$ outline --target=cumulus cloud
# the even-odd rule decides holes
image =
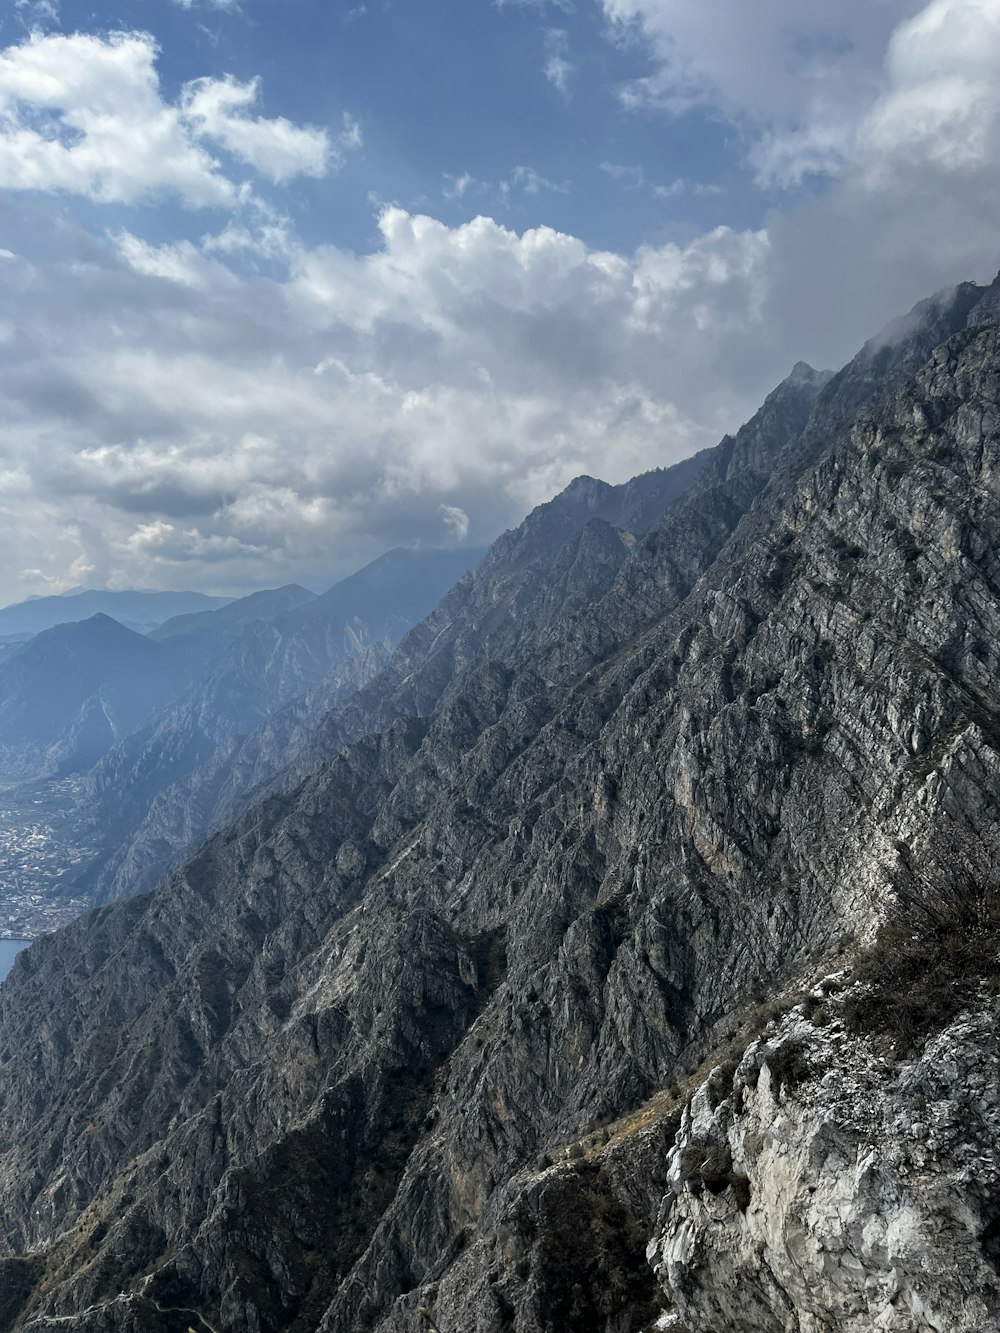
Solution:
[[[920,0],[846,0],[834,7],[822,0],[760,0],[751,6],[740,0],[715,0],[697,5],[682,0],[601,0],[605,14],[618,29],[633,29],[649,43],[658,63],[653,73],[623,88],[623,100],[634,109],[655,108],[678,114],[701,105],[736,122],[758,147],[760,176],[794,181],[809,173],[837,170],[849,152],[859,110],[871,104],[880,90],[885,49],[896,27],[921,9]]]
[[[616,480],[687,455],[740,422],[797,358],[837,365],[888,317],[944,284],[996,271],[1000,184],[992,167],[1000,144],[998,0],[847,1],[836,13],[811,1],[600,0],[609,17],[648,43],[656,72],[628,93],[634,105],[662,115],[701,103],[730,118],[760,179],[792,183],[808,168],[829,176],[822,192],[784,195],[760,227],[724,228],[620,255],[544,226],[519,231],[483,216],[455,226],[398,206],[382,208],[371,253],[301,243],[287,217],[255,196],[208,236],[163,242],[122,230],[101,242],[65,224],[41,226],[27,194],[1,200],[0,304],[18,309],[18,329],[0,324],[0,385],[6,416],[0,448],[0,565],[11,597],[56,580],[233,588],[296,578],[321,584],[399,541],[484,541],[582,471]],[[96,198],[139,198],[156,189],[230,205],[237,177],[215,155],[277,180],[319,165],[311,130],[257,117],[255,84],[203,81],[169,104],[156,83],[153,48],[135,34],[47,48],[31,42],[0,54],[0,180],[10,140],[26,134],[20,167]],[[444,184],[455,200],[566,187],[525,166],[492,186],[464,171]],[[130,163],[100,122],[101,96],[112,86],[144,129]],[[647,171],[606,163],[607,178],[672,197],[713,187],[684,179],[657,187]],[[69,106],[93,116],[87,159],[65,159],[88,142],[88,123],[69,130]]]
[[[886,185],[901,168],[921,165],[960,175],[995,164],[1000,122],[1000,96],[996,78],[1000,55],[1000,3],[996,0],[934,0],[895,31],[889,45],[886,62],[887,87],[864,117],[859,130],[859,151],[875,184]]]
[[[995,221],[1000,209],[1000,185],[994,168],[1000,143],[1000,86],[996,79],[1000,0],[857,0],[831,7],[820,0],[712,0],[693,6],[682,0],[598,0],[615,31],[645,45],[654,71],[621,91],[633,112],[663,119],[699,106],[733,123],[747,164],[762,185],[786,190],[766,219],[771,243],[764,321],[781,341],[810,359],[835,362],[887,317],[933,289],[964,277],[988,278],[1000,262]],[[823,188],[811,196],[799,189],[807,176],[823,177]],[[680,182],[676,192],[706,187]]]
[[[341,140],[334,148],[325,129],[297,126],[283,117],[268,119],[247,114],[259,99],[260,81],[256,78],[244,84],[229,76],[222,79],[204,78],[188,83],[180,100],[184,119],[199,136],[218,143],[234,156],[274,182],[281,183],[299,174],[317,177],[324,175],[335,151],[338,165],[346,152],[361,145],[361,132],[357,122],[345,115]]]
[[[103,37],[78,32],[70,35],[33,33],[25,42],[0,50],[0,187],[12,190],[65,191],[103,203],[138,203],[167,193],[177,196],[186,206],[231,208],[247,198],[247,192],[215,154],[219,148],[272,181],[283,182],[298,174],[319,175],[341,164],[346,153],[360,145],[360,130],[349,117],[335,142],[322,129],[296,126],[283,117],[267,118],[249,114],[260,93],[256,79],[244,84],[232,79],[201,79],[185,87],[176,105],[164,99],[156,70],[157,47],[148,33],[122,32]]]
[[[8,410],[0,454],[0,568],[54,575],[84,557],[100,581],[241,586],[295,576],[323,582],[399,540],[485,540],[583,470],[619,479],[683,455],[715,438],[739,407],[711,387],[728,341],[756,325],[766,244],[761,235],[720,230],[685,246],[646,247],[630,258],[595,250],[576,238],[544,227],[518,233],[484,217],[456,227],[391,207],[380,216],[380,246],[360,257],[334,247],[297,248],[284,281],[234,275],[220,254],[189,243],[156,246],[124,233],[95,263],[35,263],[26,233],[15,257],[0,264],[0,283],[18,291],[26,314],[16,347],[0,345],[0,388]]]

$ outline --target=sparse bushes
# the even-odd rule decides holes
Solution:
[[[902,894],[909,919],[881,928],[874,945],[855,964],[853,978],[858,985],[844,998],[843,1019],[849,1032],[883,1037],[897,1058],[913,1053],[931,1033],[946,1026],[986,988],[991,994],[1000,991],[1000,879],[992,865],[977,866],[974,859],[967,865],[952,865],[938,877],[943,886],[936,895],[927,889],[928,870],[917,876],[919,891]]]
[[[775,1048],[767,1051],[765,1059],[775,1084],[788,1089],[794,1088],[810,1077],[813,1071],[804,1043],[790,1039]]]

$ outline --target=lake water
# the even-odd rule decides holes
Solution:
[[[20,940],[0,939],[0,982],[7,975],[17,953],[28,945],[31,941]]]

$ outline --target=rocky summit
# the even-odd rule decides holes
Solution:
[[[1000,967],[1000,290],[964,284],[918,305],[832,376],[799,363],[748,424],[705,456],[616,488],[584,477],[500,539],[390,655],[297,713],[250,754],[232,749],[231,820],[153,892],[106,905],[20,954],[0,998],[0,1330],[106,1333],[565,1333],[910,1333],[1000,1333]]]

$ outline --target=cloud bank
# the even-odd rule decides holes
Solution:
[[[0,348],[5,429],[0,439],[0,562],[7,598],[74,582],[235,589],[298,578],[321,586],[397,541],[483,541],[582,471],[616,480],[689,454],[737,424],[799,357],[836,365],[887,318],[934,289],[966,277],[990,278],[999,263],[997,153],[1000,130],[1000,0],[850,1],[840,8],[788,1],[601,0],[616,33],[644,43],[654,63],[648,77],[619,91],[628,110],[666,125],[698,105],[732,122],[744,160],[775,200],[759,226],[722,227],[618,255],[546,226],[517,232],[486,216],[450,226],[414,208],[382,207],[368,253],[303,242],[265,189],[332,171],[360,138],[350,119],[334,132],[261,115],[257,80],[198,79],[170,101],[158,83],[155,46],[143,34],[33,38],[0,54]],[[96,238],[42,204],[56,192],[98,203],[136,203],[166,193],[190,209],[227,210],[198,237],[150,240],[137,221]],[[449,186],[456,200],[478,186],[470,173]]]

